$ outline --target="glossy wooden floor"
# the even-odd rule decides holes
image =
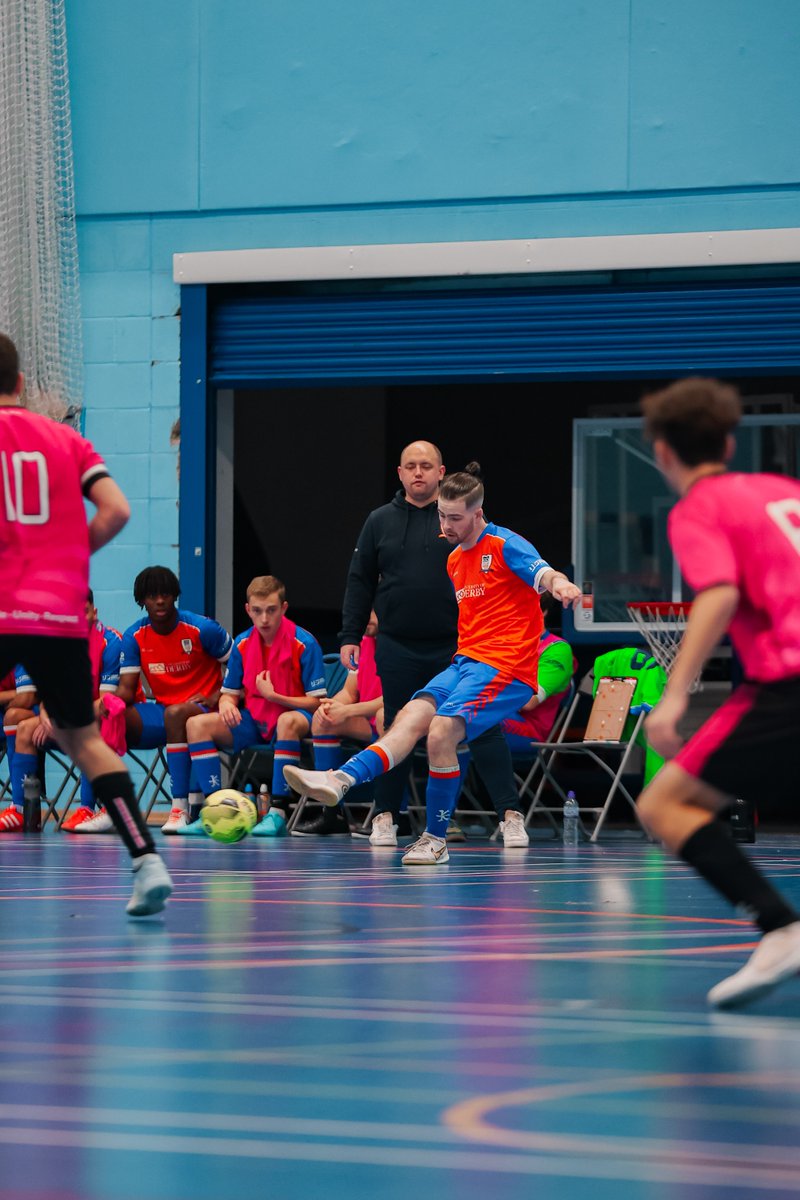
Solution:
[[[0,1193],[4,1200],[251,1200],[255,1197],[573,1199],[800,1196],[800,979],[738,1015],[712,1015],[704,1004],[708,987],[741,964],[753,944],[752,931],[685,868],[636,835],[610,832],[600,843],[568,851],[543,836],[529,851],[507,851],[485,840],[452,847],[449,867],[408,871],[397,854],[349,839],[254,841],[229,846],[158,836],[178,887],[165,917],[134,924],[123,914],[131,877],[114,837],[83,838],[48,832],[0,837],[1,928]],[[773,834],[748,849],[800,905],[800,837]]]

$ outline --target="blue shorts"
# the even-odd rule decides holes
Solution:
[[[135,744],[131,742],[131,749],[151,749],[166,746],[166,734],[164,716],[165,706],[155,701],[139,702],[133,706],[141,718],[142,726],[142,732],[140,738]],[[198,710],[204,713],[209,711],[206,705],[197,705]]]
[[[437,716],[460,717],[465,721],[467,739],[471,740],[515,713],[531,699],[534,689],[529,685],[500,673],[493,667],[459,655],[448,668],[434,677],[425,687],[414,693],[412,699],[428,696],[435,700]]]
[[[229,730],[233,739],[232,752],[238,752],[247,747],[260,745],[267,746],[275,745],[275,733],[269,734],[268,728],[265,724],[256,721],[247,708],[240,709],[242,718],[241,722]],[[296,710],[307,718],[310,732],[312,714],[304,710]]]

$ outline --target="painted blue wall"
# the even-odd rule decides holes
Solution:
[[[470,0],[174,0],[67,0],[67,11],[86,362],[86,432],[101,447],[133,502],[134,518],[122,536],[98,556],[92,576],[105,619],[122,626],[136,617],[129,586],[140,567],[159,560],[177,567],[177,479],[169,429],[178,412],[178,292],[171,277],[174,252],[249,247],[593,235],[799,225],[800,2],[793,0]]]

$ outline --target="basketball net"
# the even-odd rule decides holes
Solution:
[[[644,638],[654,659],[669,674],[674,664],[686,627],[691,609],[691,602],[654,601],[637,601],[627,603],[628,614]],[[700,674],[698,673],[689,688],[689,692],[696,692],[700,686]]]

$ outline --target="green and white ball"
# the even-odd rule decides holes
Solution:
[[[234,789],[221,789],[208,796],[200,813],[200,818],[203,827],[208,836],[221,843],[235,843],[244,838],[253,828],[257,822],[258,816],[256,804],[250,796]]]

